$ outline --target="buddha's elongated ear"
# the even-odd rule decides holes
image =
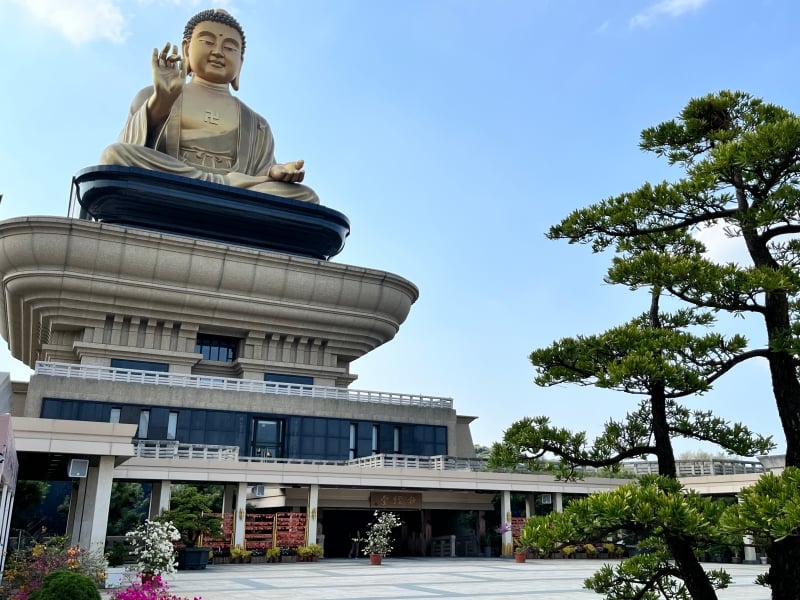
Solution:
[[[236,91],[240,90],[239,89],[240,79],[241,70],[243,63],[243,57],[239,67],[239,70],[234,78],[231,83],[232,88]]]
[[[188,75],[192,73],[192,70],[189,58],[189,40],[184,39],[181,46],[182,50],[182,58],[184,62],[186,70],[186,74]]]

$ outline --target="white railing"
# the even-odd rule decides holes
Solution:
[[[37,361],[34,374],[104,381],[243,392],[249,392],[329,399],[338,399],[356,402],[453,409],[453,400],[449,398],[359,390],[324,386],[306,385],[231,378],[129,369],[124,369],[101,366]]]
[[[239,447],[192,444],[171,441],[139,440],[135,442],[136,456],[142,458],[176,459],[225,460],[256,463],[341,466],[446,471],[468,471],[477,472],[485,469],[486,460],[481,458],[464,458],[444,455],[424,456],[397,454],[379,454],[348,460],[334,460],[239,456]],[[760,462],[731,459],[710,459],[706,460],[677,460],[678,477],[764,473],[764,469]],[[622,472],[637,476],[658,473],[658,463],[654,461],[625,461]],[[583,472],[586,476],[594,476],[598,470],[584,467]]]
[[[346,461],[338,460],[312,459],[283,458],[256,456],[240,456],[238,461],[242,462],[280,464],[292,465],[294,464],[313,465],[340,466],[346,464]]]
[[[761,462],[734,459],[717,458],[713,459],[698,459],[676,460],[676,466],[678,477],[688,477],[722,475],[746,474],[763,473],[765,470]],[[658,463],[654,461],[632,461],[623,463],[624,469],[637,475],[652,474],[658,474]]]
[[[398,454],[376,454],[371,456],[349,460],[345,463],[350,466],[360,466],[370,468],[395,468],[436,470],[482,471],[486,463],[485,459],[462,458],[442,455],[432,456],[422,456]]]
[[[140,440],[135,442],[135,456],[141,458],[192,460],[210,460],[237,461],[239,457],[239,448],[235,446],[228,446],[193,444],[182,443],[174,441]]]

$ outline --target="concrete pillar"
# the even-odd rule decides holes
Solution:
[[[121,341],[122,316],[117,314],[118,315],[114,315],[113,320],[111,336],[109,344],[117,346],[120,345]]]
[[[758,560],[755,549],[753,537],[751,535],[747,535],[743,537],[744,551],[743,562],[746,564],[757,564]]]
[[[279,359],[277,348],[280,341],[280,336],[277,334],[272,334],[270,337],[267,355],[267,360],[271,362],[277,362]]]
[[[512,517],[511,508],[511,492],[507,490],[501,491],[501,508],[502,522],[510,525]],[[502,545],[501,556],[511,556],[513,553],[513,535],[511,530],[503,532],[501,541]]]
[[[79,538],[79,546],[84,549],[101,552],[104,550],[110,504],[110,499],[113,480],[114,456],[100,456],[98,467],[90,467],[86,479],[86,491]]]
[[[150,319],[147,323],[145,329],[145,333],[144,348],[151,349],[155,347],[155,336],[156,328],[154,320]]]
[[[77,537],[73,536],[76,519],[76,513],[78,509],[79,484],[73,480],[70,496],[68,515],[65,533],[70,540],[70,544],[73,545],[73,539],[75,544],[77,543]]]
[[[479,548],[483,549],[489,545],[483,543],[488,540],[486,524],[485,511],[479,510],[477,514],[476,533],[478,537]]]
[[[71,546],[80,546],[81,534],[87,489],[87,478],[79,478],[77,487],[73,487],[73,492],[70,503],[70,515],[68,519],[71,523],[67,530],[69,537]]]
[[[10,525],[15,493],[15,488],[4,481],[0,485],[2,485],[2,493],[0,496],[0,514],[2,517],[0,520],[0,552],[0,581],[2,583],[2,574],[5,564],[9,541]],[[16,485],[16,479],[12,483]]]
[[[148,515],[148,519],[154,519],[159,516],[164,511],[168,510],[170,506],[171,488],[171,482],[168,480],[154,481],[152,485]]]
[[[563,497],[562,493],[558,492],[554,492],[552,495],[553,505],[553,512],[563,512]]]
[[[306,544],[313,544],[317,542],[317,526],[318,508],[319,484],[313,484],[309,486],[309,490],[307,508],[307,539]]]
[[[225,484],[223,490],[223,495],[222,514],[231,514],[234,512],[235,508],[234,504],[235,500],[235,494],[237,487],[233,484]]]
[[[234,535],[233,540],[233,546],[244,545],[245,537],[246,500],[247,485],[244,481],[238,484],[233,524]]]
[[[532,494],[526,494],[525,499],[525,508],[526,518],[530,518],[535,515],[535,496]]]
[[[427,555],[429,546],[431,543],[432,536],[431,513],[430,509],[423,509],[422,514],[422,522],[421,543],[423,556]]]

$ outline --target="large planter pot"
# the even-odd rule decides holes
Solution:
[[[378,554],[370,554],[369,556],[371,565],[381,565],[382,563],[382,555]]]
[[[205,569],[208,563],[209,554],[210,548],[201,548],[194,547],[190,548],[183,548],[178,551],[178,570],[198,570]]]
[[[518,563],[525,563],[526,561],[526,553],[524,552],[515,552],[514,554],[515,562]]]
[[[106,577],[104,581],[104,588],[115,588],[120,586],[126,572],[126,568],[122,566],[120,567],[108,567],[106,570]]]

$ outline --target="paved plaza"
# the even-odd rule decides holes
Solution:
[[[503,600],[527,598],[553,599],[598,598],[603,597],[582,587],[582,580],[593,573],[603,562],[594,560],[530,560],[520,565],[509,559],[390,558],[380,566],[370,566],[368,560],[324,559],[315,563],[296,563],[229,565],[214,565],[203,571],[182,571],[169,577],[171,592],[188,597],[201,596],[203,600],[298,600],[305,597],[320,600],[382,600],[474,598]],[[729,588],[718,592],[719,600],[768,600],[769,590],[752,583],[757,574],[765,571],[767,567],[759,565],[738,565],[726,564],[725,567],[735,580]]]

